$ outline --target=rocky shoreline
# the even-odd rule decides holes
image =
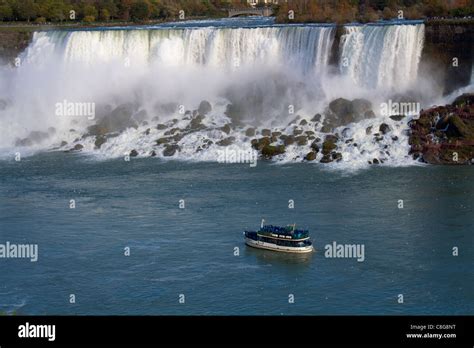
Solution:
[[[138,148],[129,150],[130,157],[173,157],[183,151],[187,139],[193,139],[193,152],[197,153],[210,148],[219,149],[238,144],[243,144],[256,151],[261,160],[279,160],[287,153],[300,153],[291,159],[295,161],[328,163],[351,160],[351,148],[363,154],[365,144],[371,144],[377,148],[377,155],[367,160],[368,164],[375,165],[384,163],[390,156],[390,151],[402,146],[399,137],[403,134],[408,135],[409,153],[405,155],[419,161],[431,164],[474,164],[474,94],[464,94],[448,105],[435,107],[421,111],[419,118],[410,120],[407,125],[408,117],[404,115],[392,115],[387,122],[377,119],[368,100],[362,99],[349,100],[341,98],[332,101],[322,114],[317,114],[308,119],[297,116],[284,127],[264,128],[245,125],[234,120],[231,113],[225,117],[226,123],[216,124],[209,115],[214,110],[210,102],[202,101],[197,109],[186,111],[181,119],[156,116],[150,117],[136,105],[130,103],[121,105],[113,109],[109,105],[99,109],[99,115],[95,124],[88,127],[85,132],[69,129],[76,136],[73,142],[62,141],[54,148],[67,152],[76,152],[84,150],[99,150],[104,146],[111,146],[113,139],[130,130],[144,129],[138,137],[153,144],[153,151]],[[16,141],[16,146],[32,146],[46,141],[57,133],[51,126],[48,130],[31,132],[28,137]],[[173,115],[177,105],[172,103],[158,106],[161,115]],[[359,143],[354,138],[354,125],[371,123],[363,131],[363,137],[359,137]],[[87,148],[86,142],[90,142],[92,147]],[[229,103],[227,110],[233,109]]]
[[[434,107],[427,110],[422,111],[419,118],[408,123],[411,129],[409,141],[411,148],[410,152],[414,159],[418,159],[423,162],[433,164],[474,164],[474,93],[459,96],[452,104]]]

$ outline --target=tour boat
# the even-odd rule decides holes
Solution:
[[[249,246],[257,248],[290,253],[308,253],[313,251],[312,243],[310,239],[308,230],[300,230],[296,229],[296,225],[291,225],[284,227],[269,225],[264,225],[264,221],[263,219],[259,231],[244,231],[245,243]]]

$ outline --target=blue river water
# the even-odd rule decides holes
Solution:
[[[255,168],[242,164],[197,163],[143,159],[98,161],[82,155],[50,152],[16,161],[0,161],[0,243],[38,243],[39,255],[37,263],[24,259],[0,259],[0,312],[36,315],[50,314],[241,315],[406,314],[472,314],[474,310],[473,236],[474,224],[474,171],[472,167],[415,166],[394,168],[374,167],[356,172],[335,171],[313,164],[275,164],[260,162]],[[246,229],[257,229],[263,217],[269,223],[281,225],[294,223],[310,231],[317,252],[307,256],[282,254],[245,247],[242,232]],[[325,245],[333,242],[365,245],[365,260],[325,257]],[[453,256],[453,247],[458,247],[459,255]],[[70,208],[70,199],[75,200],[75,209]],[[289,200],[294,200],[294,209],[289,209]],[[71,294],[75,294],[75,303],[70,303]],[[128,246],[131,255],[124,256]]]

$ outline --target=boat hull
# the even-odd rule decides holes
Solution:
[[[262,241],[256,240],[246,237],[245,240],[246,245],[256,248],[274,251],[290,253],[309,253],[314,251],[313,246],[297,247],[281,246],[271,243],[264,242]]]

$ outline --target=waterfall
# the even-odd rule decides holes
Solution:
[[[370,88],[399,89],[409,88],[417,79],[419,61],[423,47],[424,37],[424,23],[414,25],[377,25],[349,26],[345,27],[345,34],[341,37],[340,48],[340,72],[347,75],[359,85]]]
[[[64,62],[77,62],[91,64],[119,60],[138,65],[158,63],[164,66],[191,66],[196,65],[230,69],[244,65],[286,65],[304,72],[325,72],[335,33],[335,27],[302,26],[298,27],[225,28],[202,28],[130,30],[108,30],[57,32],[43,32],[35,33],[32,43],[26,52],[26,60],[38,63],[48,60],[51,54],[58,53]]]
[[[338,98],[353,100],[363,98],[371,102],[374,115],[336,131],[355,140],[357,147],[342,141],[340,147],[344,160],[364,165],[376,158],[385,158],[393,163],[405,163],[409,143],[403,127],[377,113],[377,105],[394,92],[405,92],[416,83],[424,36],[424,24],[346,26],[339,42],[339,65],[329,67],[336,34],[336,25],[274,25],[258,26],[162,26],[143,28],[127,28],[36,32],[31,43],[21,56],[21,65],[17,68],[0,72],[0,107],[0,128],[9,129],[0,140],[0,149],[30,142],[35,149],[58,148],[66,150],[79,143],[86,151],[112,157],[120,156],[133,149],[145,154],[155,151],[162,156],[163,146],[156,143],[168,130],[156,126],[172,122],[174,128],[187,129],[190,115],[205,99],[213,109],[192,132],[185,131],[178,141],[181,150],[174,155],[184,159],[214,159],[227,135],[237,146],[247,146],[249,142],[244,127],[276,129],[287,134],[294,134],[292,121],[298,116],[306,120],[298,123],[306,132],[322,139],[326,136],[315,114],[325,115],[329,103]],[[131,113],[138,128],[119,129],[102,147],[96,147],[96,137],[90,133],[90,126],[105,118],[110,126],[113,122],[108,117],[117,114],[117,124],[121,124],[124,113]],[[97,118],[72,112],[72,116],[57,112],[58,105],[93,105]],[[284,159],[290,161],[304,158],[310,150],[310,141],[305,145],[290,145]],[[393,136],[376,141],[367,134],[367,129],[380,127],[381,122],[389,123]],[[243,125],[222,134],[227,124]]]

